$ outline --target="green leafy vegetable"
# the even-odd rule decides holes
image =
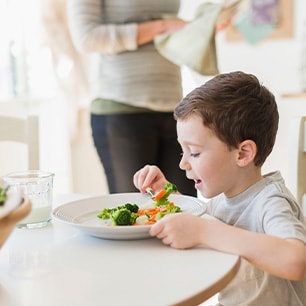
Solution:
[[[132,225],[135,223],[137,216],[137,214],[133,212],[132,212],[126,208],[122,208],[118,210],[117,210],[113,213],[112,218],[114,225]]]
[[[1,188],[0,186],[0,206],[3,206],[5,203],[7,199],[7,192],[9,188],[9,185],[5,186],[7,187]]]
[[[96,216],[98,217],[105,220],[106,219],[111,219],[113,223],[113,225],[130,225],[134,224],[137,217],[137,213],[140,207],[136,204],[127,203],[123,205],[115,207],[116,208],[105,208]]]

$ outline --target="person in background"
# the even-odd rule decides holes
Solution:
[[[183,152],[180,163],[180,167],[203,197],[210,199],[207,204],[207,213],[215,219],[199,217],[184,213],[168,215],[151,227],[150,234],[162,240],[163,243],[174,248],[184,249],[202,245],[206,247],[241,256],[241,263],[238,273],[232,281],[218,296],[220,305],[232,306],[243,305],[305,305],[306,297],[306,227],[304,217],[300,206],[287,188],[279,171],[262,175],[262,166],[273,149],[278,127],[279,115],[274,95],[253,75],[238,71],[218,75],[190,93],[178,104],[174,111],[174,115],[177,121],[178,140]],[[135,173],[133,180],[136,187],[143,193],[148,185],[155,190],[161,189],[168,180],[159,168],[154,165],[147,165]]]
[[[187,180],[183,172],[178,167],[181,150],[176,138],[176,126],[173,117],[173,110],[175,106],[182,98],[182,84],[180,67],[172,63],[159,54],[154,45],[153,41],[156,35],[170,31],[175,31],[183,28],[187,22],[172,16],[177,16],[180,6],[180,0],[174,0],[137,1],[127,0],[115,1],[111,0],[68,0],[67,10],[70,33],[76,48],[82,53],[94,55],[94,60],[91,81],[91,107],[90,105],[92,135],[95,147],[104,168],[110,193],[136,191],[131,178],[137,169],[148,163],[157,164],[176,185],[181,192],[191,195],[197,195],[192,183]]]

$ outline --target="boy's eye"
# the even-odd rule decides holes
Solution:
[[[193,157],[197,157],[201,154],[199,153],[190,153],[190,156]]]

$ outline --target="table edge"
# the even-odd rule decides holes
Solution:
[[[207,288],[194,295],[187,298],[177,303],[173,304],[173,306],[196,306],[204,302],[214,295],[216,294],[226,287],[234,277],[237,273],[239,269],[241,261],[241,258],[238,256],[236,261],[232,268],[220,279],[211,285]]]

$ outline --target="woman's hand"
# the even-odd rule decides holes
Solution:
[[[231,25],[233,20],[237,14],[239,10],[240,5],[242,1],[241,0],[237,0],[227,6],[224,7],[219,14],[216,24],[216,32],[219,32],[224,30]]]
[[[147,22],[139,23],[138,26],[137,45],[141,45],[145,44],[154,40],[155,36],[166,32],[175,31],[182,29],[189,22],[178,19],[161,19],[159,20],[149,21]]]
[[[31,206],[31,201],[28,199],[23,199],[20,205],[14,210],[0,221],[0,227],[3,221],[10,224],[16,224],[23,219],[30,213],[32,205]]]
[[[31,201],[27,199],[24,199],[20,205],[6,216],[4,218],[0,219],[0,248],[1,248],[13,230],[16,224],[23,219],[30,213],[32,205],[31,206]]]
[[[145,193],[146,188],[150,187],[151,188],[156,192],[164,188],[165,184],[169,183],[168,182],[161,170],[156,166],[150,165],[146,165],[135,173],[133,178],[133,182],[136,188],[137,188],[141,191],[139,192]]]

